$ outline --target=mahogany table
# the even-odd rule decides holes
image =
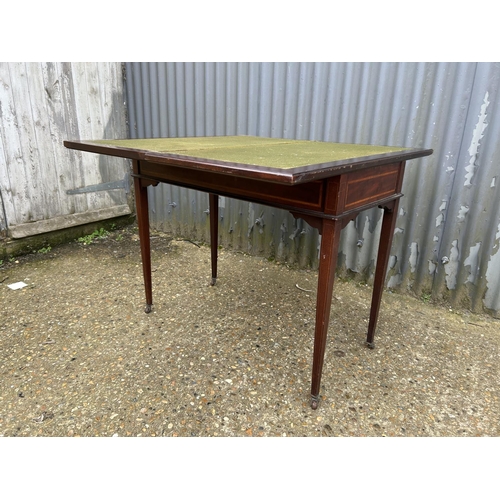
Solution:
[[[321,233],[311,391],[311,408],[316,409],[319,402],[319,392],[331,306],[332,294],[341,230],[362,211],[377,206],[384,210],[366,344],[374,349],[374,337],[398,208],[406,160],[431,155],[433,150],[381,146],[361,145],[243,136],[203,137],[80,141],[64,141],[66,148],[132,159],[132,163],[146,300],[146,313],[153,308],[147,186],[163,182],[207,192],[209,197],[212,278],[211,285],[215,284],[217,275],[218,219],[218,196],[222,195],[289,210],[294,217],[302,219]]]

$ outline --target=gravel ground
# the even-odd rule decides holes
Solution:
[[[218,285],[210,287],[210,248],[156,233],[152,235],[153,287],[154,310],[149,316],[143,312],[144,298],[137,227],[130,226],[87,244],[75,242],[7,262],[0,267],[0,436],[468,436],[500,436],[499,368],[500,322],[493,318],[433,305],[404,294],[384,293],[374,351],[364,346],[372,287],[339,280],[335,285],[319,410],[310,410],[309,399],[317,274],[232,251],[220,250]],[[13,291],[6,285],[22,281],[29,286]]]

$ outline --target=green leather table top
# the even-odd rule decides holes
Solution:
[[[108,146],[152,153],[163,153],[202,159],[273,168],[284,169],[335,162],[346,160],[408,151],[408,148],[351,144],[298,140],[279,139],[245,136],[223,136],[219,137],[160,138],[150,139],[98,140],[91,142],[97,145]]]

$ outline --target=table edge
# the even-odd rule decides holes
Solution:
[[[401,162],[428,156],[434,153],[432,149],[409,148],[405,150],[362,157],[284,169],[214,160],[167,153],[157,153],[146,150],[132,149],[110,145],[97,144],[93,141],[75,140],[66,140],[63,145],[67,148],[87,152],[120,157],[133,160],[144,160],[153,163],[183,167],[195,170],[204,170],[222,174],[258,179],[265,181],[289,184],[297,184],[326,178],[348,172],[379,165]]]

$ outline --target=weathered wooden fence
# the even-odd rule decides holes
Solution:
[[[81,153],[63,148],[64,139],[108,138],[127,137],[127,130],[122,69],[122,63],[0,63],[0,230],[14,238],[21,238],[86,223],[131,213],[129,190],[129,166],[125,160]]]

